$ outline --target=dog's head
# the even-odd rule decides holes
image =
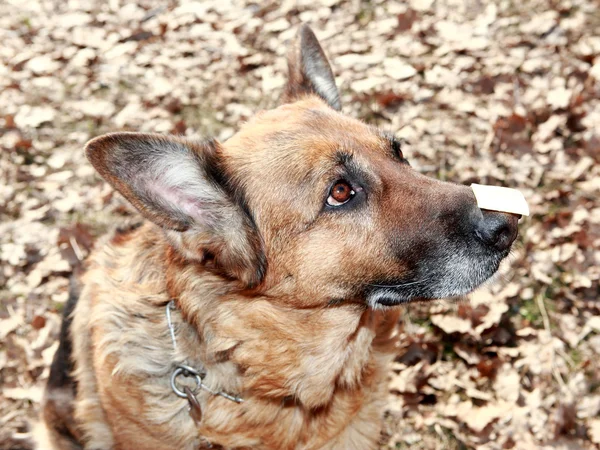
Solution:
[[[425,177],[411,168],[393,135],[342,114],[339,95],[329,63],[311,29],[303,25],[289,55],[289,80],[281,107],[259,113],[225,144],[212,140],[196,143],[177,137],[120,132],[99,137],[87,143],[86,154],[98,172],[139,209],[144,216],[163,228],[171,244],[191,264],[202,264],[242,286],[297,307],[316,307],[344,301],[363,302],[371,306],[394,305],[416,300],[455,296],[469,292],[493,275],[516,237],[518,216],[479,210],[470,188]]]

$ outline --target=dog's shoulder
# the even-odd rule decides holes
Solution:
[[[106,361],[130,361],[132,359],[120,356],[138,353],[139,348],[156,349],[157,356],[162,352],[168,356],[168,348],[164,348],[169,342],[153,343],[167,331],[162,328],[164,320],[162,306],[168,303],[169,297],[166,291],[166,261],[167,247],[162,231],[148,222],[119,230],[106,236],[90,256],[82,281],[83,288],[73,316],[72,334],[78,337],[87,336],[89,348],[81,348],[84,353],[93,352],[93,360],[104,365]],[[146,351],[143,359],[150,361],[156,359]],[[75,361],[84,359],[88,356],[75,354]],[[141,370],[145,365],[138,362]]]
[[[122,293],[133,290],[141,294],[155,294],[164,288],[165,267],[167,247],[164,235],[159,228],[149,222],[135,222],[117,228],[101,238],[86,263],[85,273],[81,276],[83,289],[81,295],[85,297],[91,295],[97,298],[106,291],[111,298],[104,299],[100,302],[114,303],[119,300],[114,294],[116,290]]]

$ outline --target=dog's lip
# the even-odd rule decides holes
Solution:
[[[404,305],[416,301],[416,299],[412,299],[394,300],[388,301],[391,297],[383,297],[377,301],[377,305],[392,307],[395,306]]]
[[[366,296],[367,302],[374,306],[396,306],[409,303],[415,300],[416,296],[414,296],[410,293],[402,292],[402,285],[380,285],[370,285],[370,291]]]
[[[402,299],[392,299],[392,297],[384,297],[379,298],[376,302],[374,302],[376,306],[381,307],[393,307],[402,306],[414,303],[423,303],[432,301],[437,299],[433,298],[429,298],[420,296]]]

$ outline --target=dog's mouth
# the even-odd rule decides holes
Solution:
[[[510,249],[504,251],[483,256],[476,256],[451,252],[441,258],[437,258],[424,262],[410,277],[399,280],[390,280],[368,284],[365,290],[367,304],[372,307],[391,307],[416,302],[420,302],[465,295],[471,292],[493,276],[497,271],[502,260],[509,254]]]

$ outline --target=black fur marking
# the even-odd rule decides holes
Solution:
[[[393,134],[387,132],[383,132],[384,137],[389,141],[392,152],[394,157],[399,160],[403,164],[411,166],[410,164],[403,154],[402,149],[402,144],[404,141],[395,137]]]
[[[73,375],[74,365],[72,357],[72,338],[70,332],[72,321],[72,315],[80,294],[80,288],[74,276],[72,276],[68,300],[63,311],[63,320],[59,335],[59,346],[54,356],[45,392],[43,416],[46,423],[50,429],[55,445],[60,445],[67,450],[82,449],[81,436],[73,416],[74,408],[74,402],[77,392],[77,385]]]
[[[144,223],[144,222],[140,220],[141,221],[137,221],[130,223],[125,224],[118,226],[115,232],[117,234],[127,234],[132,232],[140,228]]]
[[[227,176],[225,168],[219,150],[219,146],[218,142],[212,139],[208,139],[204,143],[206,149],[203,155],[205,158],[203,167],[208,178],[217,186],[221,188],[230,199],[237,204],[247,220],[249,226],[253,231],[257,238],[254,244],[257,255],[256,279],[261,281],[264,277],[267,269],[267,260],[262,247],[262,243],[254,217],[247,202],[243,191],[240,187],[235,185],[231,177]]]
[[[72,372],[74,368],[72,357],[72,339],[70,333],[70,329],[72,321],[72,314],[79,298],[80,292],[80,288],[77,281],[72,278],[70,285],[69,297],[67,302],[63,311],[63,319],[59,335],[59,346],[55,354],[50,370],[48,381],[48,388],[61,387],[72,384],[75,392],[76,387],[74,378],[72,376]]]
[[[204,142],[206,150],[204,154],[205,158],[203,166],[207,176],[216,186],[221,188],[242,210],[251,222],[255,226],[253,217],[242,190],[238,186],[234,185],[233,180],[227,176],[226,171],[219,152],[219,145],[214,139],[209,139]]]

